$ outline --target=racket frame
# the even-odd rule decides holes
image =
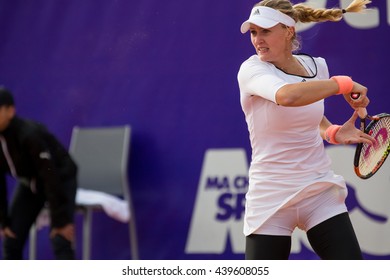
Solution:
[[[360,170],[359,169],[359,162],[363,145],[363,143],[359,143],[356,148],[355,152],[354,161],[354,170],[357,176],[363,179],[367,179],[373,176],[379,169],[383,164],[387,158],[390,152],[390,145],[388,145],[386,150],[379,161],[376,164],[372,171],[365,175],[361,174]],[[390,114],[384,113],[382,113],[375,116],[370,116],[366,113],[364,118],[360,117],[360,128],[364,133],[369,134],[370,134],[371,128],[381,119],[385,117],[390,117]],[[366,126],[366,121],[368,119],[372,121]]]

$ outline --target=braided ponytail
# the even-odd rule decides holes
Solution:
[[[356,13],[361,12],[365,10],[367,4],[371,3],[371,0],[353,0],[346,9],[336,8],[329,9],[323,8],[313,8],[304,4],[297,4],[293,5],[289,0],[262,0],[253,6],[263,6],[275,9],[293,18],[295,22],[300,22],[304,23],[317,22],[334,21],[332,22],[340,21],[343,17],[343,13]],[[296,51],[300,49],[300,41],[296,34],[292,38],[292,50]]]
[[[325,9],[324,8],[316,9],[309,7],[304,4],[299,4],[293,5],[294,13],[294,18],[295,20],[303,23],[314,22],[336,21],[340,21],[343,17],[343,13],[351,13],[351,12],[355,13],[362,12],[366,8],[366,4],[371,3],[371,0],[354,0],[347,8],[343,9],[339,8]]]

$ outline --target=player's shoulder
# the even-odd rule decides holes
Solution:
[[[270,71],[273,66],[272,64],[267,62],[261,61],[259,57],[256,55],[252,55],[252,56],[245,60],[241,65],[238,72],[238,77],[244,77],[249,76],[249,77],[253,75],[253,73],[266,73]]]
[[[270,63],[262,61],[257,55],[252,55],[242,63],[240,69],[244,68],[255,67],[269,67],[270,65]]]
[[[321,66],[325,66],[327,65],[326,60],[322,57],[313,57],[314,61],[319,65]]]
[[[305,53],[301,53],[294,55],[302,60],[307,64],[315,64],[318,66],[326,66],[326,60],[322,57],[315,57]]]
[[[19,118],[18,116],[15,120],[15,125],[16,129],[18,132],[19,137],[22,142],[22,143],[26,141],[34,141],[34,140],[42,138],[46,133],[47,135],[47,130],[46,126],[39,122],[34,120],[23,118]]]

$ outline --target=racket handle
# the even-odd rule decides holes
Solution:
[[[359,108],[358,110],[358,114],[361,119],[362,119],[366,118],[368,114],[366,108]],[[355,100],[359,99],[360,98],[360,94],[358,93],[351,93],[351,98]]]
[[[358,111],[358,114],[361,119],[365,119],[366,118],[368,114],[366,108],[360,108],[356,111]]]
[[[360,97],[360,93],[351,93],[351,98],[355,100],[359,99]]]

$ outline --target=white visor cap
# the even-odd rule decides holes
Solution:
[[[249,29],[251,24],[264,28],[270,28],[280,23],[290,27],[295,26],[295,22],[293,18],[275,9],[263,6],[257,6],[252,9],[249,19],[242,24],[240,29],[242,33],[246,33]]]

